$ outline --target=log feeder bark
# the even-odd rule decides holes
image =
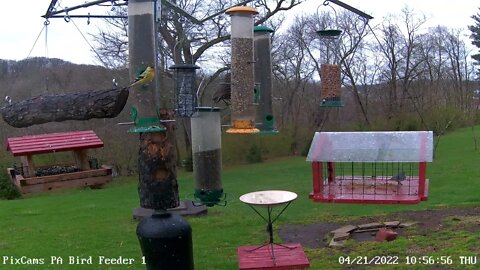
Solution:
[[[157,209],[162,209],[164,210],[177,207],[179,203],[176,163],[175,128],[175,122],[165,122],[164,124],[167,129],[165,132],[151,133],[140,133],[138,168],[140,179],[138,189],[140,200],[140,206],[144,208]],[[174,120],[174,109],[160,109],[159,113],[161,120]]]
[[[111,118],[115,117],[121,112],[125,105],[129,95],[128,88],[113,88],[115,89],[85,91],[81,92],[53,95],[42,95],[15,103],[6,106],[0,109],[0,112],[5,122],[11,126],[19,128],[51,122],[59,122],[67,120],[87,120],[93,118]]]

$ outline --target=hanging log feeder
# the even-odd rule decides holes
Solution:
[[[93,118],[111,118],[115,117],[121,112],[125,105],[129,95],[128,88],[112,88],[114,89],[86,91],[72,93],[53,95],[42,95],[29,99],[10,104],[4,107],[0,108],[0,112],[4,121],[12,127],[20,128],[40,124],[51,122],[60,122],[68,120],[87,120]]]

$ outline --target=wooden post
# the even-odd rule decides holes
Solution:
[[[33,163],[33,159],[31,155],[27,155],[29,156],[22,156],[20,157],[22,166],[23,173],[25,178],[30,177],[34,177],[35,175],[35,167]]]
[[[75,150],[74,152],[73,150],[76,167],[83,171],[91,169],[88,161],[87,150],[85,149],[82,150]]]
[[[139,154],[138,158],[140,206],[144,208],[163,210],[179,206],[178,189],[176,175],[176,160],[174,123],[169,122],[163,125],[168,129],[164,132],[144,133],[139,133]],[[138,111],[138,118],[153,117],[159,117],[163,120],[174,120],[174,109],[164,109],[158,110],[158,97],[157,93],[160,86],[157,82],[159,76],[155,43],[154,0],[129,0],[128,4],[129,50],[130,78],[133,79],[139,70],[148,66],[156,67],[156,79],[146,86],[138,85],[131,89],[132,102]]]

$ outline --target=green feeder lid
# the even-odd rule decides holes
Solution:
[[[274,31],[274,30],[266,26],[258,26],[254,27],[254,32],[268,32],[273,33]]]
[[[342,32],[341,30],[333,29],[329,29],[325,30],[319,30],[315,32],[320,35],[322,37],[338,37]]]

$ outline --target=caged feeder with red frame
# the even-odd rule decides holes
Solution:
[[[426,163],[433,161],[433,131],[406,131],[404,132],[316,132],[309,150],[307,161],[312,162],[313,180],[313,190],[309,197],[315,202],[348,203],[404,204],[413,204],[427,200],[429,182],[426,176]]]

